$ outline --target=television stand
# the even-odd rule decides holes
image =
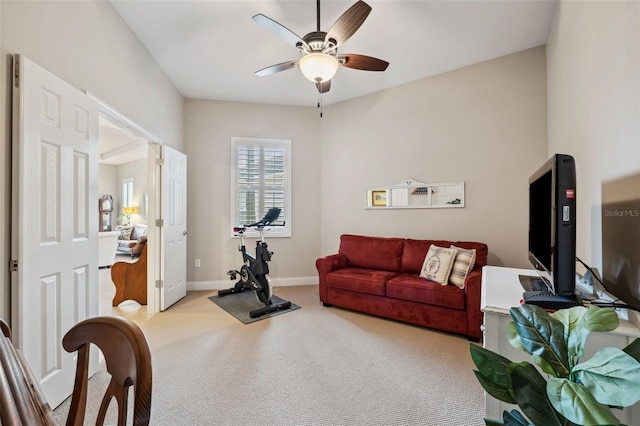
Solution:
[[[520,269],[491,266],[483,267],[481,306],[481,310],[484,314],[484,334],[483,339],[484,347],[497,353],[515,362],[526,361],[530,362],[531,358],[529,354],[512,346],[510,342],[506,331],[512,320],[509,308],[520,305],[523,294],[518,275],[536,275],[536,271],[532,269]],[[585,354],[593,354],[600,348],[609,346],[624,348],[640,336],[640,329],[629,321],[621,319],[617,329],[606,333],[594,332],[589,335],[585,347]],[[485,393],[485,417],[491,419],[502,419],[503,410],[510,411],[519,407],[496,399]],[[615,414],[623,424],[632,425],[640,425],[640,401],[632,406],[619,410],[615,410]]]
[[[585,305],[579,295],[569,296],[563,296],[557,295],[550,291],[545,290],[543,291],[524,291],[523,298],[524,303],[540,306],[544,309],[552,310],[556,310]]]

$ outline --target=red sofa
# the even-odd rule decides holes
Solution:
[[[316,266],[319,276],[319,300],[326,306],[335,306],[466,336],[477,341],[482,337],[481,327],[484,317],[480,309],[481,287],[481,269],[487,262],[488,249],[486,244],[475,242],[432,240],[420,240],[349,235],[341,235],[339,253],[317,259]],[[452,244],[460,248],[476,250],[475,265],[466,278],[463,290],[453,284],[442,285],[419,276],[426,254],[432,245],[449,248]]]

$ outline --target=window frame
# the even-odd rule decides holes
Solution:
[[[231,237],[237,237],[233,231],[233,227],[243,225],[239,223],[239,216],[237,208],[238,200],[238,184],[237,180],[238,162],[237,154],[239,146],[253,146],[260,147],[260,178],[259,191],[260,199],[263,199],[265,189],[264,178],[264,163],[263,151],[265,148],[284,148],[286,157],[284,163],[285,172],[284,187],[284,216],[281,215],[277,222],[285,221],[285,226],[268,226],[264,228],[265,236],[270,237],[291,237],[292,210],[291,209],[291,196],[292,192],[291,187],[291,168],[292,146],[291,140],[287,139],[257,138],[241,137],[231,137],[231,159],[230,163],[231,175],[230,225],[230,233]],[[251,237],[259,236],[259,231],[252,229],[247,229],[244,235]],[[256,219],[260,220],[262,216]]]
[[[133,207],[133,192],[134,178],[128,178],[122,179],[122,190],[123,194],[122,196],[123,204],[122,208],[129,207]]]

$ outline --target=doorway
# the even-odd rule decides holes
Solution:
[[[120,144],[99,153],[99,163],[116,162],[118,158],[136,159],[127,164],[136,164],[125,173],[119,173],[113,192],[121,191],[120,197],[124,198],[125,193],[132,194],[127,203],[134,206],[113,203],[127,216],[125,221],[140,222],[147,225],[146,253],[147,265],[147,302],[143,317],[147,319],[155,313],[165,310],[186,295],[186,155],[162,144],[161,140],[119,113],[88,92],[87,95],[98,103],[101,117],[105,127],[99,131],[100,145],[109,132],[122,134]],[[146,172],[139,174],[137,180],[141,182],[139,191],[135,176],[143,167],[146,161]],[[126,188],[122,185],[131,184],[133,174],[133,185]],[[136,314],[144,311],[138,307]],[[133,207],[133,211],[123,207]]]
[[[127,300],[116,306],[111,305],[116,292],[111,276],[111,267],[115,262],[135,263],[140,260],[139,254],[135,256],[126,252],[129,240],[134,241],[146,235],[149,224],[148,197],[149,185],[148,159],[149,143],[147,138],[135,133],[101,112],[99,122],[99,179],[98,191],[100,198],[110,200],[107,209],[100,209],[99,256],[99,315],[113,315],[126,317],[138,323],[144,322],[153,315],[153,310],[132,300]],[[136,230],[124,239],[127,230]]]
[[[147,256],[147,305],[142,305],[134,301],[126,301],[113,308],[112,303],[115,293],[115,287],[111,278],[111,266],[117,262],[133,263],[139,260],[139,256],[123,252],[120,248],[128,246],[119,237],[122,227],[136,230],[136,240],[143,233],[146,237],[148,254],[159,252],[153,248],[159,241],[155,238],[154,225],[159,211],[153,207],[156,200],[160,198],[159,189],[156,183],[156,151],[162,141],[91,94],[86,93],[100,105],[99,136],[99,167],[98,188],[100,198],[107,194],[113,198],[112,209],[109,225],[110,231],[99,233],[102,241],[105,234],[118,235],[114,237],[106,235],[108,242],[104,248],[107,252],[108,262],[101,260],[99,272],[99,311],[101,315],[114,315],[123,316],[140,323],[152,317],[158,310],[153,283],[156,279],[154,255]]]

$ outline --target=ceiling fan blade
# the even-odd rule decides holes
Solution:
[[[384,71],[388,68],[389,63],[383,60],[376,58],[368,56],[355,54],[345,54],[343,55],[338,55],[337,58],[343,66],[354,69],[369,71]]]
[[[299,61],[295,60],[296,61],[290,61],[270,66],[261,70],[257,71],[255,74],[259,76],[265,76],[270,75],[296,67]]]
[[[366,19],[372,8],[366,3],[360,0],[353,5],[338,18],[325,37],[325,43],[332,39],[336,40],[336,46],[339,46],[347,41],[358,29]]]
[[[329,91],[330,89],[331,84],[331,80],[326,81],[321,83],[316,83],[316,87],[317,87],[319,93],[325,93]]]
[[[287,28],[275,21],[269,18],[262,14],[258,14],[251,17],[255,21],[265,29],[278,37],[287,43],[297,47],[297,44],[300,43],[305,44],[303,40],[296,34]]]

